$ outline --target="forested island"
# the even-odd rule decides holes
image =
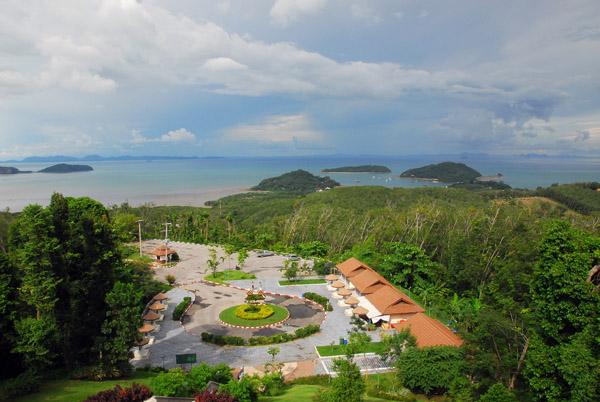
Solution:
[[[251,188],[252,190],[259,191],[283,191],[297,193],[307,193],[334,187],[340,186],[340,183],[328,177],[329,176],[323,177],[316,176],[302,169],[300,169],[283,174],[279,176],[265,179],[261,181],[258,185]]]
[[[164,222],[170,222],[170,240],[221,246],[231,251],[271,250],[279,254],[293,253],[315,261],[315,271],[324,276],[327,264],[337,264],[353,256],[365,263],[459,335],[462,346],[417,346],[410,332],[396,332],[381,354],[392,361],[393,373],[366,381],[351,360],[343,360],[339,377],[310,377],[305,384],[315,384],[332,393],[343,379],[346,389],[366,393],[372,401],[397,400],[400,389],[404,400],[491,401],[530,402],[591,401],[600,400],[600,338],[600,261],[597,253],[600,248],[600,182],[588,182],[525,190],[498,190],[472,191],[454,188],[391,188],[372,186],[335,187],[328,191],[299,193],[284,190],[230,196],[220,200],[219,208],[171,207],[116,205],[106,207],[88,198],[68,198],[55,193],[49,206],[30,205],[20,214],[0,213],[0,307],[3,314],[0,349],[2,385],[0,393],[18,389],[22,396],[48,381],[46,373],[65,377],[102,379],[131,374],[129,346],[139,338],[140,312],[155,292],[166,288],[145,264],[124,260],[130,254],[122,244],[136,241],[139,220],[145,238],[164,239]],[[281,384],[278,392],[293,392],[298,383],[286,385],[275,376],[266,378]],[[203,378],[210,378],[223,367],[203,368]],[[176,371],[155,376],[166,380],[185,375]],[[247,392],[251,383],[248,379],[234,384]],[[371,333],[357,328],[359,334]]]
[[[476,178],[481,176],[481,173],[462,163],[448,162],[444,162],[437,164],[433,164],[418,168],[410,169],[400,174],[399,178],[406,178],[418,180],[435,180],[446,183],[467,182],[471,182],[476,180]]]
[[[391,173],[391,171],[388,167],[379,165],[361,165],[359,166],[347,166],[335,168],[330,168],[322,169],[321,172],[326,173]]]
[[[6,175],[13,174],[32,173],[32,171],[22,171],[17,168],[13,167],[6,167],[0,166],[0,174],[4,174]]]
[[[57,164],[43,169],[37,172],[41,173],[67,173],[78,172],[93,171],[92,167],[88,165],[73,165],[61,163],[62,164]]]

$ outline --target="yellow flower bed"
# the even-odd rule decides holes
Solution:
[[[239,318],[249,320],[255,320],[264,319],[274,314],[274,309],[267,305],[251,305],[245,304],[237,307],[233,314]]]

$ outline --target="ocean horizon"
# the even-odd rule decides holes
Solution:
[[[53,192],[73,197],[87,196],[109,206],[126,202],[133,206],[151,203],[158,205],[185,205],[202,206],[205,202],[233,194],[245,192],[265,178],[277,176],[297,169],[303,169],[320,176],[330,176],[344,186],[375,185],[390,187],[422,187],[424,182],[395,178],[402,172],[409,169],[446,161],[463,163],[477,170],[483,175],[502,174],[504,182],[515,188],[532,189],[549,186],[554,183],[563,184],[577,182],[600,181],[600,158],[566,158],[519,156],[490,156],[432,155],[428,156],[337,156],[275,157],[233,157],[215,158],[93,161],[69,161],[70,164],[86,164],[93,167],[95,171],[61,174],[40,173],[9,175],[0,175],[0,209],[8,208],[13,212],[20,211],[29,204],[47,205]],[[322,169],[366,164],[374,164],[388,166],[393,173],[383,174],[349,174],[321,173]],[[9,165],[22,170],[37,171],[59,162],[13,162]],[[447,184],[426,183],[430,186],[443,187]]]

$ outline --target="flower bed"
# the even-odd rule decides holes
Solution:
[[[241,318],[236,315],[236,310],[241,307],[245,308],[249,305],[234,306],[226,309],[219,314],[219,318],[223,323],[234,326],[243,327],[261,327],[276,324],[285,320],[289,317],[289,313],[287,309],[276,305],[269,304],[266,304],[255,307],[267,307],[267,306],[273,310],[272,314],[266,318],[252,319]]]
[[[242,305],[236,308],[234,312],[235,316],[242,319],[251,320],[255,320],[266,319],[274,314],[274,309],[268,305],[255,305],[245,304],[247,305]]]

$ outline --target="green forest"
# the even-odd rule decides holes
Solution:
[[[362,165],[358,166],[346,166],[334,168],[330,168],[322,169],[322,172],[327,173],[332,173],[341,172],[346,173],[350,172],[363,173],[391,173],[391,171],[388,167],[380,165]]]
[[[435,179],[440,181],[449,183],[458,182],[471,182],[481,175],[479,172],[462,163],[448,162],[441,162],[443,163],[429,165],[418,168],[410,169],[402,173],[400,177],[406,178],[425,179]]]
[[[431,314],[458,332],[465,344],[455,351],[419,349],[398,357],[406,367],[415,367],[414,372],[399,371],[396,381],[413,391],[444,396],[450,401],[597,401],[600,396],[600,293],[598,277],[589,274],[600,262],[600,183],[575,183],[528,191],[511,189],[476,191],[453,188],[336,187],[322,192],[277,191],[230,196],[209,204],[211,208],[114,205],[107,207],[87,198],[71,199],[55,194],[48,208],[31,205],[20,214],[0,213],[0,308],[4,315],[0,353],[7,364],[1,374],[7,381],[20,372],[24,382],[51,368],[62,368],[78,379],[95,375],[110,378],[128,373],[126,343],[137,336],[126,323],[136,321],[144,301],[162,285],[152,281],[144,267],[124,263],[122,243],[137,239],[137,220],[142,219],[144,238],[160,238],[161,223],[172,221],[171,240],[291,253],[315,259],[317,267],[340,262],[352,256],[370,265],[395,285],[408,292]],[[131,283],[141,284],[148,291],[135,293]],[[75,324],[75,316],[89,319],[85,326]],[[451,375],[439,376],[440,370]]]

